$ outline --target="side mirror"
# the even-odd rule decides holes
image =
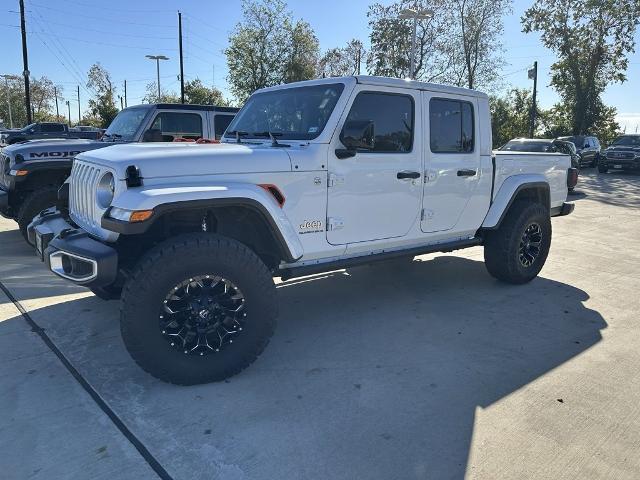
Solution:
[[[142,138],[142,142],[161,142],[163,141],[163,137],[161,131],[158,129],[147,129],[143,134]]]
[[[375,145],[375,139],[374,122],[369,120],[355,120],[351,121],[347,121],[343,127],[340,137],[341,142],[345,145],[348,150],[373,150]]]

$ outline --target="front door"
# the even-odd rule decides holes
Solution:
[[[392,88],[382,88],[371,91],[360,85],[355,90],[339,124],[341,133],[334,136],[328,155],[329,177],[327,216],[327,239],[329,243],[336,245],[405,236],[415,224],[419,216],[422,188],[421,136],[413,134],[421,128],[420,91],[409,92]],[[353,147],[354,155],[340,158],[335,154],[346,147],[345,133],[351,126],[368,125],[368,140],[359,147]],[[354,139],[349,137],[349,144],[355,144]]]
[[[425,137],[428,144],[425,149],[425,158],[426,171],[421,228],[425,232],[435,232],[452,230],[456,226],[476,187],[480,176],[480,157],[478,140],[477,103],[475,99],[462,100],[458,97],[450,97],[446,95],[423,92],[423,101],[424,115],[426,122]]]

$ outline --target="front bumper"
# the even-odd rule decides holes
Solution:
[[[630,159],[619,159],[602,157],[599,163],[609,169],[614,170],[640,170],[640,158]]]
[[[118,255],[115,249],[90,237],[85,231],[69,223],[60,211],[50,208],[40,213],[29,225],[27,229],[29,240],[36,248],[36,253],[51,271],[59,276],[77,284],[93,288],[104,287],[111,285],[115,282],[118,272]]]

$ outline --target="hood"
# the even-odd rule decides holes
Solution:
[[[93,149],[102,148],[108,144],[94,140],[82,139],[43,139],[17,143],[3,148],[3,153],[13,158],[17,155],[22,155],[25,161],[35,161],[57,159],[69,159],[82,152]]]
[[[291,161],[286,149],[273,147],[269,144],[232,144],[228,143],[214,144],[174,143],[140,143],[116,145],[78,155],[77,159],[102,165],[114,169],[118,179],[125,179],[127,167],[133,165],[139,169],[142,177],[146,179],[164,177],[197,176],[230,173],[251,173],[291,171]]]
[[[622,145],[612,145],[607,148],[606,151],[614,151],[627,152],[631,152],[640,153],[640,146]]]

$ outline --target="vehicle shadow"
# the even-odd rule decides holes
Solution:
[[[465,476],[477,408],[484,409],[598,344],[607,325],[599,313],[583,306],[589,295],[580,289],[541,277],[524,286],[502,285],[488,276],[482,262],[442,254],[431,260],[357,268],[286,281],[277,285],[280,307],[279,327],[268,348],[253,366],[226,382],[186,388],[157,382],[135,366],[126,353],[118,333],[117,302],[101,302],[91,297],[33,310],[31,315],[175,478],[287,478],[378,479],[401,478],[457,479]],[[545,397],[550,407],[557,404],[558,392],[549,391]],[[18,318],[0,323],[0,336],[3,330]]]
[[[579,174],[580,175],[576,190],[568,196],[569,201],[584,199],[594,200],[603,203],[616,206],[622,206],[634,208],[640,208],[640,174],[633,172],[617,172],[613,171],[605,174],[601,174],[594,171]]]

